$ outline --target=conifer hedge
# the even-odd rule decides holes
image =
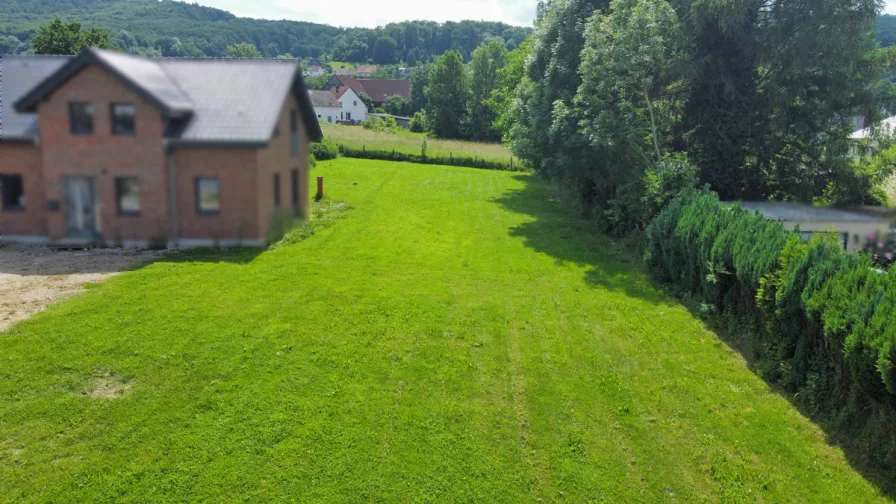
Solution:
[[[742,345],[762,377],[784,387],[813,414],[825,416],[835,427],[849,431],[850,443],[877,462],[893,467],[896,457],[896,273],[876,269],[868,255],[845,253],[834,237],[819,237],[807,242],[777,223],[734,205],[722,204],[715,193],[703,190],[682,191],[650,224],[646,231],[648,244],[647,261],[654,277],[677,288],[679,293],[699,300],[703,309],[715,313],[737,329]]]

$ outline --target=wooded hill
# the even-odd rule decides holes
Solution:
[[[490,38],[501,37],[512,50],[531,32],[531,28],[515,27],[501,23],[470,21],[440,23],[421,21],[396,23],[374,29],[360,28],[341,28],[308,22],[263,20],[238,17],[226,11],[183,2],[166,0],[0,0],[0,52],[22,52],[28,49],[26,43],[41,24],[45,24],[58,17],[65,21],[78,20],[86,27],[100,27],[109,30],[113,42],[120,46],[135,44],[143,50],[133,52],[152,54],[154,49],[166,56],[224,56],[227,45],[245,42],[252,43],[268,58],[288,53],[297,57],[317,57],[324,53],[333,55],[335,60],[389,64],[402,61],[412,65],[429,61],[449,50],[459,50],[467,60],[474,49]]]

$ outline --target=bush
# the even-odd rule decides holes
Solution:
[[[340,154],[339,149],[339,145],[335,142],[325,138],[322,142],[311,144],[311,153],[316,160],[322,161],[334,159],[338,158]]]
[[[374,131],[392,133],[398,132],[401,128],[397,124],[393,117],[386,117],[382,118],[378,117],[370,117],[361,123],[364,128],[369,129]]]
[[[416,112],[412,117],[409,122],[409,131],[417,133],[422,133],[426,132],[426,116],[420,112]]]
[[[669,203],[647,227],[647,262],[653,274],[685,295],[693,296],[728,323],[754,328],[745,335],[748,352],[759,359],[758,367],[765,378],[782,385],[817,413],[826,415],[838,426],[849,430],[866,446],[872,459],[889,465],[896,461],[896,340],[896,277],[875,268],[870,255],[845,253],[834,236],[820,237],[805,243],[796,234],[785,230],[781,224],[750,213],[737,205],[722,204],[714,193],[687,189]]]

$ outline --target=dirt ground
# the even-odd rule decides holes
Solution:
[[[0,247],[0,332],[42,310],[52,303],[82,290],[84,284],[109,278],[136,265],[147,262],[158,256],[159,252],[139,251],[127,251],[119,249],[102,249],[82,251],[58,251],[45,247],[31,247],[6,245]]]

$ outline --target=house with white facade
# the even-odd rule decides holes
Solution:
[[[367,119],[368,110],[365,104],[351,88],[338,89],[321,91],[313,90],[309,92],[314,109],[319,122],[328,122],[332,124],[342,121],[350,121],[356,124]]]
[[[323,91],[311,90],[309,93],[315,114],[319,122],[323,122],[336,123],[340,118],[342,111],[340,102],[336,98],[335,94],[330,91]]]
[[[303,76],[307,77],[312,76],[321,76],[325,74],[325,71],[323,67],[319,65],[311,65],[303,70]]]
[[[338,89],[334,95],[340,104],[341,108],[341,120],[348,121],[352,121],[358,123],[367,120],[368,109],[366,105],[351,87],[345,87]]]

